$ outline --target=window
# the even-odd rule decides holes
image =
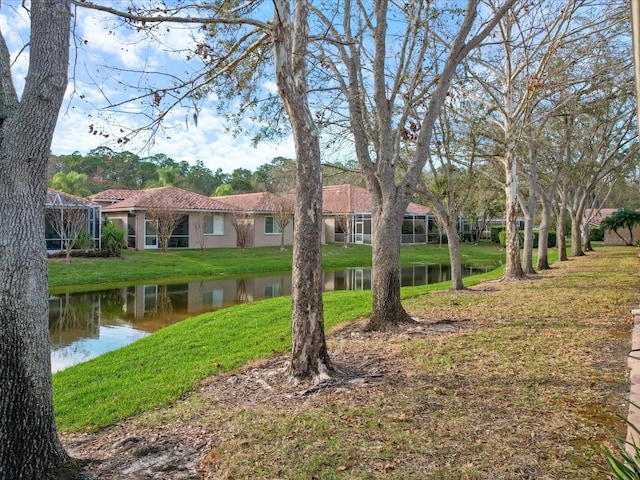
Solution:
[[[282,292],[281,285],[278,283],[277,283],[265,286],[264,293],[265,298],[274,298],[280,296],[281,296]]]
[[[280,234],[283,232],[282,231],[278,225],[274,217],[267,216],[266,218],[265,216],[265,234]]]
[[[205,216],[204,223],[204,234],[211,235],[224,235],[224,216],[220,215],[209,215]]]

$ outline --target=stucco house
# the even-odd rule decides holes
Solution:
[[[166,186],[141,190],[109,190],[95,194],[89,197],[92,201],[101,205],[103,213],[122,228],[126,228],[128,233],[128,247],[139,250],[159,248],[158,238],[153,219],[155,211],[174,211],[184,216],[172,234],[169,244],[169,248],[215,248],[236,246],[236,234],[232,222],[233,214],[237,209],[233,206],[212,198],[194,193],[172,186]]]
[[[61,233],[70,228],[77,228],[69,223],[75,223],[82,233],[86,234],[90,237],[94,248],[100,248],[101,228],[101,209],[100,205],[74,195],[48,188],[45,206],[45,232],[46,248],[49,253],[54,253],[65,249]]]
[[[293,197],[289,195],[282,196],[267,192],[251,193],[214,197],[218,200],[234,207],[245,216],[246,221],[250,223],[251,227],[246,247],[279,246],[282,241],[284,232],[284,245],[293,245]],[[279,217],[287,218],[289,222],[279,221]],[[282,231],[279,224],[287,223]]]
[[[584,216],[585,221],[587,221],[590,227],[593,226],[597,227],[601,225],[602,220],[619,210],[618,208],[603,208],[597,210],[585,209]],[[616,233],[613,231],[604,229],[604,242],[608,245],[625,245],[630,239],[628,228],[622,228]],[[640,239],[640,225],[636,225],[632,230],[634,241]]]
[[[372,214],[369,192],[364,188],[349,184],[342,185],[329,186],[323,187],[323,214],[325,226],[325,238],[327,242],[343,242],[346,234],[348,238],[347,243],[372,244]],[[428,232],[435,228],[435,219],[427,207],[410,202],[405,212],[402,231],[402,244],[424,244],[428,242]]]
[[[109,189],[90,196],[91,201],[101,206],[104,215],[128,230],[128,246],[139,250],[159,248],[153,220],[153,213],[159,210],[171,210],[181,213],[184,217],[172,235],[169,248],[214,248],[238,246],[238,237],[234,223],[243,222],[251,226],[245,247],[280,246],[283,237],[278,222],[278,215],[291,215],[291,219],[284,228],[284,245],[291,245],[293,241],[292,195],[281,196],[268,192],[263,192],[216,197],[208,197],[171,186],[137,190]],[[372,217],[368,190],[354,185],[345,184],[323,187],[323,242],[343,242],[346,233],[348,243],[372,244]],[[423,244],[428,242],[428,233],[435,228],[435,219],[426,207],[410,202],[404,216],[402,242],[406,244]]]

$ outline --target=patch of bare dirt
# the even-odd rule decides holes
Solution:
[[[70,456],[86,462],[84,473],[88,478],[101,479],[182,480],[220,478],[225,476],[211,477],[209,473],[216,470],[215,447],[224,435],[210,419],[205,410],[219,405],[296,412],[308,404],[322,400],[323,396],[336,394],[362,396],[385,395],[385,384],[403,384],[412,371],[401,354],[402,339],[449,334],[473,327],[471,322],[446,319],[432,322],[417,319],[417,324],[407,325],[394,332],[363,332],[366,318],[343,325],[328,334],[327,341],[335,371],[331,379],[317,383],[292,383],[287,373],[288,356],[281,355],[258,361],[233,372],[209,378],[202,382],[197,392],[162,411],[125,421],[95,433],[63,436],[63,442]],[[148,418],[163,414],[172,420],[159,422]],[[172,415],[171,410],[181,411],[190,410],[185,418],[181,419],[180,414]]]

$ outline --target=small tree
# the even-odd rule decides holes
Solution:
[[[285,195],[279,195],[276,205],[276,209],[274,219],[281,233],[281,239],[280,252],[285,250],[284,242],[285,236],[285,228],[290,222],[293,216],[293,210],[294,206],[292,197]]]
[[[54,205],[46,210],[46,215],[47,219],[54,230],[60,238],[62,248],[66,253],[65,262],[70,264],[70,257],[71,251],[75,245],[81,233],[86,232],[87,220],[86,206],[79,201],[65,199],[64,202],[59,195],[55,198],[60,201],[60,205]]]
[[[232,219],[232,224],[236,232],[237,245],[242,249],[246,248],[248,244],[253,224],[253,215],[246,213],[234,213]]]
[[[336,216],[336,222],[338,226],[339,226],[343,233],[343,248],[349,248],[348,246],[351,235],[351,216],[346,213]]]
[[[184,214],[176,210],[168,208],[153,208],[146,211],[146,218],[152,221],[157,235],[158,243],[161,249],[162,253],[167,253],[169,242],[174,231],[183,220],[185,216]]]
[[[198,220],[194,223],[193,227],[198,243],[201,252],[205,251],[206,242],[206,238],[204,233],[204,229],[205,215],[203,214],[198,215]]]

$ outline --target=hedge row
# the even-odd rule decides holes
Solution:
[[[547,244],[548,248],[555,248],[557,244],[556,231],[549,231],[548,236],[548,240]],[[499,241],[500,245],[504,247],[506,246],[506,230],[498,231]],[[533,248],[538,248],[539,231],[534,229],[534,241]],[[519,229],[519,236],[520,246],[524,245],[524,231]]]

